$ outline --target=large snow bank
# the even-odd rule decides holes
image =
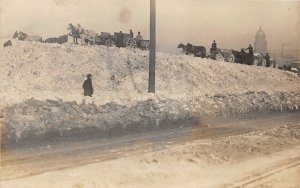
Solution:
[[[0,48],[0,100],[3,137],[9,140],[16,141],[22,138],[47,134],[48,131],[53,131],[63,135],[72,129],[95,128],[105,131],[121,128],[126,129],[139,129],[139,127],[146,127],[165,126],[169,124],[182,123],[186,120],[194,122],[199,118],[220,114],[225,115],[255,111],[297,109],[300,104],[300,79],[296,74],[276,69],[218,62],[207,59],[195,58],[191,56],[157,53],[156,75],[157,91],[155,95],[147,93],[148,71],[148,52],[137,49],[132,49],[98,46],[79,46],[69,43],[61,45],[32,42],[13,41],[13,47]],[[87,73],[93,74],[92,80],[94,89],[94,97],[83,97],[82,85]]]

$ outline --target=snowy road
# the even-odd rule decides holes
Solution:
[[[293,113],[278,113],[259,115],[253,115],[245,117],[240,117],[232,119],[216,119],[203,121],[198,127],[191,127],[158,131],[125,136],[116,138],[85,140],[83,141],[79,139],[67,141],[62,143],[53,143],[20,149],[14,149],[2,151],[1,156],[1,165],[2,167],[1,180],[8,180],[40,174],[45,172],[58,170],[104,161],[151,152],[164,149],[179,144],[186,143],[198,140],[238,135],[254,131],[269,129],[291,123],[300,123],[300,113],[295,112]]]

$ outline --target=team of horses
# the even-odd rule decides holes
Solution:
[[[243,52],[245,51],[225,50],[217,49],[217,53],[215,54],[211,54],[210,56],[206,56],[206,48],[203,46],[198,46],[188,43],[185,45],[181,43],[180,43],[177,48],[181,48],[185,53],[186,55],[193,54],[195,58],[196,57],[206,58],[207,57],[217,60],[220,60],[219,54],[222,58],[220,59],[223,60],[230,62],[234,62],[242,64],[252,65],[265,66],[266,62],[262,54],[255,53],[252,57],[249,53]]]
[[[76,44],[78,44],[78,39],[81,39],[81,44],[94,44],[94,40],[97,35],[97,33],[95,31],[91,30],[86,30],[79,25],[81,24],[79,24],[75,27],[74,25],[70,23],[67,29],[68,30],[70,30],[70,33],[68,35],[73,37],[73,42]]]
[[[76,44],[78,44],[78,39],[81,39],[80,43],[83,44],[91,44],[97,33],[92,30],[86,30],[79,25],[79,24],[75,27],[74,25],[70,23],[66,29],[71,31],[66,35],[64,35],[57,37],[51,37],[44,40],[42,40],[42,37],[38,35],[28,34],[21,31],[16,31],[13,36],[13,39],[17,39],[23,41],[33,41],[49,43],[55,43],[62,44],[67,42],[68,40],[68,36],[74,37],[73,38],[73,42]]]
[[[181,48],[185,51],[186,55],[192,54],[196,57],[202,57],[202,58],[206,57],[206,48],[203,46],[196,46],[189,43],[186,44],[188,45],[185,45],[181,43],[180,43],[177,48]]]

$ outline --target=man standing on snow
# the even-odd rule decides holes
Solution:
[[[84,96],[88,96],[92,97],[93,91],[92,83],[91,78],[92,75],[91,74],[87,74],[87,78],[84,82],[83,86],[84,92]]]

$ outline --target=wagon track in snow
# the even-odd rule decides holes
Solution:
[[[295,169],[300,167],[300,156],[296,157],[287,159],[279,162],[263,170],[254,172],[247,176],[243,178],[238,181],[240,183],[237,183],[229,187],[256,187],[260,185],[262,185],[267,181],[273,178],[277,175],[285,173],[290,170]]]

